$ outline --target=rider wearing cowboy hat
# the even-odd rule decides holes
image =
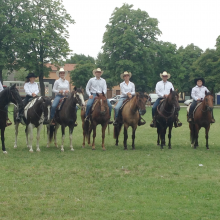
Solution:
[[[123,81],[125,82],[120,83],[121,96],[120,99],[114,109],[115,111],[115,120],[113,124],[116,125],[118,124],[118,117],[119,111],[123,103],[123,101],[127,99],[127,98],[131,99],[135,94],[135,87],[134,83],[130,82],[129,78],[130,79],[132,75],[132,73],[126,71],[120,75],[121,79],[125,80]],[[143,122],[139,121],[139,125],[142,125],[146,123],[147,122]],[[140,119],[141,121],[141,118]]]
[[[150,125],[152,127],[156,127],[156,122],[155,115],[157,108],[157,107],[160,103],[160,101],[168,96],[170,92],[171,87],[174,92],[174,88],[172,83],[168,81],[167,81],[170,77],[171,75],[165,71],[159,76],[163,79],[157,83],[156,86],[155,91],[159,98],[157,99],[152,108],[152,114],[153,120]],[[175,126],[179,127],[183,125],[182,124],[178,119],[178,115],[176,115],[176,119]]]
[[[95,96],[96,98],[97,93],[102,93],[102,91],[105,95],[107,92],[107,87],[105,79],[101,78],[101,76],[103,73],[103,71],[99,68],[93,70],[93,75],[96,77],[91,78],[88,82],[86,86],[86,93],[88,94],[89,98],[88,103],[87,101],[86,112],[86,116],[85,120],[89,120],[88,116],[91,108],[93,104],[94,100]],[[112,106],[107,98],[107,102],[109,109],[109,114],[111,118],[111,114]],[[107,123],[111,124],[112,122],[109,117],[109,122]]]
[[[193,101],[191,105],[190,106],[188,120],[188,122],[191,122],[193,117],[193,112],[197,104],[197,102],[201,102],[204,99],[205,95],[205,91],[210,92],[207,88],[207,87],[203,86],[205,85],[205,81],[204,78],[200,77],[194,79],[194,84],[195,82],[196,86],[192,88],[191,95],[193,99]],[[212,114],[212,118],[211,123],[215,123],[215,120],[213,116],[213,112]]]

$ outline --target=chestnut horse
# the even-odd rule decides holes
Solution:
[[[190,133],[191,143],[191,147],[193,147],[195,148],[195,150],[198,145],[198,134],[201,127],[204,127],[205,129],[206,144],[206,148],[209,149],[208,142],[208,135],[210,127],[211,119],[212,119],[213,103],[213,97],[211,93],[206,91],[205,92],[205,97],[202,102],[197,108],[194,113],[194,119],[190,124],[189,122]]]
[[[97,96],[96,96],[92,107],[92,111],[90,119],[91,123],[89,121],[85,121],[85,108],[82,108],[81,111],[81,115],[83,131],[83,142],[82,146],[84,149],[85,145],[85,137],[88,141],[89,146],[90,144],[90,136],[92,131],[93,131],[93,135],[92,150],[95,150],[95,144],[96,130],[96,126],[99,124],[101,124],[102,128],[102,149],[105,150],[104,140],[105,138],[105,131],[108,124],[109,118],[109,108],[107,103],[107,99],[104,94],[105,93],[98,94],[97,92]]]
[[[114,145],[118,146],[118,138],[120,134],[120,130],[121,130],[123,123],[124,125],[124,150],[127,150],[127,137],[128,139],[127,130],[130,125],[132,128],[132,148],[134,151],[135,147],[135,143],[134,145],[135,139],[135,134],[140,117],[140,115],[144,115],[146,112],[146,108],[145,106],[148,99],[148,95],[145,93],[138,93],[137,91],[136,95],[125,104],[121,112],[119,112],[119,118],[118,125],[114,127],[114,137],[116,140],[116,144]]]
[[[172,91],[172,89],[170,89],[170,93],[166,99],[157,107],[157,111],[155,115],[156,119],[157,132],[158,134],[157,145],[160,145],[162,150],[164,145],[165,147],[165,138],[167,127],[169,127],[169,132],[168,137],[169,139],[168,148],[171,149],[171,135],[173,124],[174,123],[176,119],[176,115],[177,115],[180,108],[178,101],[179,99],[178,93],[176,91]]]

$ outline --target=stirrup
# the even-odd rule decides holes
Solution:
[[[50,123],[50,125],[55,125],[55,120],[53,118]]]
[[[151,123],[150,122],[150,127],[155,128],[156,128],[156,123],[153,119]]]
[[[117,126],[118,124],[118,120],[116,118],[115,121],[113,123],[114,126]]]
[[[213,117],[211,120],[211,123],[215,123],[215,119]]]
[[[6,123],[6,127],[12,125],[12,123],[9,118],[8,120],[7,118]]]

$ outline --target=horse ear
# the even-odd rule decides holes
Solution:
[[[99,93],[96,93],[98,97],[99,97]]]
[[[77,91],[77,87],[74,87],[74,90]]]
[[[105,96],[104,92],[102,90],[102,95]]]
[[[172,87],[170,90],[170,93],[172,93],[173,89],[172,91]]]
[[[16,84],[15,84],[11,86],[12,90],[14,88],[16,88]]]
[[[207,95],[207,89],[205,92],[205,95]]]

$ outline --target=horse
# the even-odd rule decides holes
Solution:
[[[63,153],[64,149],[65,129],[66,125],[67,126],[69,127],[69,131],[70,147],[71,151],[74,151],[72,144],[72,134],[75,124],[77,116],[76,113],[76,106],[77,102],[80,106],[84,106],[85,104],[82,90],[79,88],[74,87],[74,89],[67,98],[63,104],[63,105],[60,111],[56,110],[56,112],[54,117],[55,121],[55,125],[48,125],[47,127],[48,139],[47,146],[48,148],[52,139],[54,135],[54,143],[57,148],[58,148],[57,139],[57,131],[60,125],[61,125],[62,135],[62,141],[61,150]]]
[[[33,130],[36,126],[37,130],[37,137],[36,152],[40,152],[39,144],[40,136],[40,132],[43,126],[43,122],[46,117],[49,121],[51,103],[51,99],[47,97],[39,96],[38,96],[34,98],[25,106],[24,111],[24,115],[21,121],[22,124],[27,126],[26,127],[25,131],[26,135],[26,142],[28,149],[29,147],[29,152],[33,152],[32,144],[33,138]],[[17,139],[19,123],[21,123],[16,120],[17,110],[16,105],[14,108],[14,114],[15,134],[15,141],[14,148],[17,148]]]
[[[195,150],[198,145],[198,134],[201,127],[203,127],[205,128],[206,146],[207,150],[209,149],[208,140],[208,135],[210,127],[211,119],[212,119],[213,103],[213,95],[209,92],[205,91],[205,97],[201,103],[196,109],[194,113],[194,120],[190,123],[189,124],[190,131],[191,147],[194,147]]]
[[[91,124],[89,121],[85,121],[85,108],[82,108],[81,111],[81,116],[83,132],[83,142],[82,146],[84,149],[85,145],[85,137],[88,141],[88,143],[91,147],[90,140],[91,133],[93,130],[93,135],[92,150],[95,150],[96,126],[97,127],[98,124],[101,124],[102,128],[102,148],[105,152],[104,138],[105,140],[105,131],[108,124],[109,118],[109,108],[107,102],[107,98],[106,98],[104,93],[100,93],[99,95],[97,92],[97,97],[96,95],[95,100],[91,109],[92,109],[92,111],[90,116]]]
[[[11,102],[16,105],[18,106],[20,116],[23,110],[24,106],[23,105],[22,100],[16,87],[16,84],[14,84],[14,85],[3,90],[0,94],[0,125],[1,133],[2,149],[3,153],[7,154],[7,152],[5,148],[4,138],[4,134],[6,125],[7,112],[4,109],[5,106]]]
[[[165,138],[167,127],[169,127],[169,132],[168,137],[169,139],[168,148],[171,149],[171,134],[173,125],[176,120],[177,115],[180,108],[178,101],[179,100],[179,96],[177,92],[172,90],[172,87],[170,90],[170,94],[163,100],[161,104],[157,107],[156,117],[157,135],[158,133],[157,144],[159,147],[160,145],[162,150],[164,145],[165,147]]]
[[[122,111],[120,109],[118,121],[118,125],[114,127],[114,137],[116,140],[116,144],[114,145],[118,146],[118,138],[120,134],[120,130],[121,130],[123,123],[124,125],[124,150],[127,150],[127,137],[128,139],[127,130],[130,125],[132,128],[132,150],[135,150],[135,134],[137,127],[139,121],[141,116],[139,115],[144,115],[146,112],[146,108],[145,106],[148,99],[149,98],[147,94],[145,93],[139,93],[137,92],[135,96],[126,103],[123,108]]]

